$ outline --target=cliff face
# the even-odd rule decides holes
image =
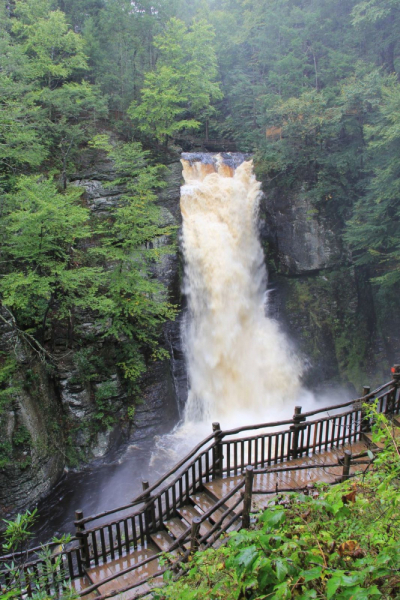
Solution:
[[[276,189],[265,193],[261,213],[261,235],[265,246],[270,275],[271,299],[271,309],[282,322],[305,359],[306,364],[305,383],[314,386],[322,385],[347,384],[353,392],[358,391],[362,385],[384,381],[389,375],[389,367],[399,354],[399,337],[389,325],[390,320],[385,315],[385,305],[379,290],[369,284],[369,275],[366,270],[354,267],[350,251],[344,242],[340,226],[314,209],[301,186],[289,193]]]
[[[2,321],[0,328],[0,357],[9,357],[14,384],[4,410],[0,410],[0,519],[6,518],[33,505],[51,490],[67,466],[76,468],[88,461],[101,458],[114,446],[127,439],[134,440],[170,429],[178,421],[180,401],[186,394],[186,377],[180,342],[180,320],[166,324],[161,342],[170,354],[171,360],[151,362],[142,382],[142,393],[139,401],[131,395],[113,360],[114,348],[100,337],[90,314],[82,312],[73,326],[79,336],[71,346],[68,337],[68,331],[60,327],[53,335],[52,344],[55,367],[50,371],[33,350],[20,348],[11,328]],[[117,187],[105,187],[103,183],[114,180],[113,165],[106,160],[90,164],[77,175],[74,183],[85,189],[84,200],[96,216],[110,215],[122,190]],[[179,161],[169,166],[166,176],[167,186],[160,195],[161,217],[164,223],[179,224],[179,196],[181,176],[181,167]],[[154,275],[165,284],[174,303],[180,303],[179,260],[176,250],[172,248],[154,268]],[[157,238],[152,243],[162,246],[170,244],[169,239]]]

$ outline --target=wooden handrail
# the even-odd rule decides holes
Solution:
[[[126,510],[138,504],[142,503],[146,500],[146,496],[156,489],[157,487],[172,475],[197,453],[204,445],[214,438],[214,434],[211,434],[201,442],[169,471],[160,478],[146,490],[146,494],[141,493],[130,503],[127,505],[106,511],[97,515],[91,515],[80,520],[74,521],[75,525],[82,525],[89,522],[120,511]]]
[[[150,494],[165,481],[175,473],[186,463],[197,454],[199,450],[215,437],[214,432],[203,440],[196,446],[180,461],[146,490],[146,495]],[[305,418],[326,412],[353,405],[355,402],[367,401],[386,388],[394,384],[396,380],[391,380],[367,395],[341,404],[321,408],[301,414]],[[245,426],[229,430],[223,430],[219,435],[220,439],[240,433],[245,431],[249,431],[279,427],[286,425],[293,425],[294,419],[286,419],[286,420]],[[122,512],[145,501],[145,496],[142,492],[130,503],[124,506],[108,510],[98,514],[86,517],[80,520],[74,521],[75,525],[84,525],[84,524],[118,512]],[[165,490],[160,490],[156,497],[157,497]],[[170,486],[178,480],[176,478]],[[188,467],[192,466],[191,462]]]
[[[117,524],[117,538],[119,534],[119,524],[123,522],[126,531],[126,519],[138,519],[138,523],[131,525],[137,528],[139,522],[141,532],[139,538],[134,532],[132,541],[134,545],[150,532],[171,512],[168,506],[168,496],[172,488],[173,498],[172,512],[176,510],[190,493],[210,477],[215,477],[215,463],[214,459],[209,462],[209,453],[222,443],[226,444],[229,454],[241,444],[240,464],[235,460],[235,465],[229,466],[229,455],[225,473],[235,468],[235,473],[241,473],[245,460],[254,461],[255,466],[265,464],[265,455],[261,461],[257,450],[260,438],[264,454],[264,437],[268,442],[268,460],[277,463],[290,458],[295,444],[297,452],[315,452],[324,447],[357,438],[364,430],[362,424],[364,419],[362,404],[374,399],[387,398],[387,403],[379,404],[379,410],[386,412],[392,403],[398,408],[399,400],[394,393],[397,389],[398,381],[394,379],[362,397],[341,404],[321,408],[301,414],[301,422],[295,418],[269,423],[251,425],[224,431],[214,431],[190,451],[186,456],[129,504],[74,521],[76,525],[82,528],[82,535],[87,540],[89,536]],[[123,512],[139,504],[144,504],[139,510],[109,522],[84,530],[84,524],[114,514]],[[242,481],[201,517],[202,522],[244,486]],[[242,432],[281,427],[286,425],[291,428],[277,430],[249,437],[228,439]],[[309,466],[265,468],[254,473],[273,473],[313,468]],[[41,550],[42,545],[23,552],[2,556],[0,561],[31,555]],[[149,509],[158,502],[158,514],[152,522],[142,521]],[[172,545],[170,549],[177,547],[187,538],[190,532],[189,527]],[[301,429],[301,442],[293,444],[292,430],[296,427]],[[74,547],[54,555],[71,554],[80,550]],[[150,494],[175,474],[174,479],[157,491],[155,495]],[[328,413],[351,406],[349,411],[332,415]],[[176,499],[174,486],[181,481],[186,485],[183,491],[180,483]],[[306,421],[307,417],[323,414],[328,414],[314,420]],[[87,556],[88,561],[97,560],[97,552],[95,548],[93,556]],[[255,456],[249,458],[255,439]],[[121,553],[121,540],[114,549]],[[310,444],[310,433],[313,429],[314,439]],[[77,556],[79,574],[81,569],[79,556]],[[38,559],[28,565],[40,563],[42,559]],[[47,547],[57,546],[57,542],[52,542]],[[318,467],[330,467],[335,465],[325,464]],[[273,451],[271,455],[271,439],[275,439],[272,445]],[[167,509],[161,508],[166,500]],[[91,586],[89,590],[94,591],[97,586]],[[206,462],[206,470],[204,471],[203,458]],[[155,559],[152,557],[140,565]],[[128,569],[118,574],[128,572],[133,569]],[[339,419],[339,429],[335,423]],[[75,541],[79,538],[75,537],[69,541]],[[127,546],[132,542],[128,539]],[[104,583],[114,578],[108,578]],[[332,427],[328,422],[333,421]]]

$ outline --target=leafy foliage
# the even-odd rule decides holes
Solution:
[[[242,598],[275,600],[297,598],[301,600],[316,598],[343,600],[357,599],[394,598],[400,593],[399,566],[398,511],[399,507],[398,478],[400,467],[400,455],[392,427],[384,415],[378,415],[373,408],[369,416],[375,420],[374,439],[386,442],[385,450],[377,456],[373,467],[364,475],[335,486],[319,485],[315,495],[290,494],[271,502],[271,506],[258,516],[255,526],[250,530],[231,533],[225,545],[218,549],[197,553],[187,567],[187,574],[153,594],[156,600],[178,599],[193,600],[204,598],[235,600]]]
[[[28,552],[29,542],[32,536],[31,530],[37,518],[37,509],[19,515],[12,521],[4,520],[5,526],[3,549],[9,558],[8,562],[2,563],[2,570],[5,574],[5,584],[2,588],[1,600],[7,600],[19,597],[26,592],[26,577],[29,578],[31,597],[35,600],[43,600],[50,597],[49,581],[63,581],[66,577],[65,569],[61,555],[56,554],[48,547],[43,547],[37,557],[42,560],[40,569],[34,569],[28,566],[30,559]],[[65,583],[61,592],[57,597],[61,600],[76,600],[79,596],[69,583]],[[65,535],[60,538],[53,538],[52,542],[57,544],[56,552],[71,540],[69,535]]]
[[[132,104],[129,110],[130,117],[138,123],[138,128],[147,135],[152,135],[160,142],[165,142],[183,129],[197,129],[200,124],[197,119],[202,115],[210,115],[213,111],[211,104],[213,100],[222,98],[220,86],[216,81],[217,73],[216,55],[212,45],[214,33],[209,23],[202,19],[194,21],[190,29],[180,19],[174,18],[167,23],[165,32],[155,38],[154,43],[159,53],[156,69],[146,75],[141,93],[141,102]],[[185,114],[192,115],[196,118],[185,118]]]

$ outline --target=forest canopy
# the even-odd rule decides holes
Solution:
[[[162,185],[162,166],[186,139],[210,137],[234,141],[238,150],[255,153],[257,170],[267,190],[304,187],[317,213],[328,214],[342,231],[350,249],[352,263],[367,268],[371,281],[395,291],[400,281],[400,161],[400,49],[399,45],[400,7],[399,0],[192,0],[0,0],[0,212],[3,225],[0,236],[0,301],[20,330],[43,344],[59,323],[68,324],[70,340],[74,340],[74,313],[84,310],[94,311],[105,336],[135,341],[122,346],[118,362],[134,382],[155,350],[160,323],[174,314],[166,296],[151,274],[151,265],[161,252],[149,244],[155,237],[174,233],[160,219],[155,190]],[[116,163],[119,181],[126,188],[115,214],[108,224],[93,217],[74,182],[84,150],[107,154]],[[126,228],[127,220],[136,225]]]

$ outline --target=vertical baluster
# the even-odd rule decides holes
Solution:
[[[83,568],[82,566],[81,555],[79,549],[74,549],[75,556],[76,558],[78,573],[81,578],[84,574]]]
[[[315,454],[316,450],[317,435],[319,423],[319,421],[316,422],[315,421],[313,426],[314,428],[313,445],[312,450],[312,454]]]
[[[121,538],[120,523],[118,520],[115,524],[116,528],[117,538],[118,551],[119,557],[121,557],[123,553],[122,542]]]
[[[76,528],[76,537],[78,537],[81,554],[82,561],[86,568],[90,568],[90,559],[88,543],[87,539],[87,535],[85,532],[85,525],[75,522]],[[81,521],[83,518],[83,512],[80,510],[76,510],[75,515],[76,521]]]
[[[265,436],[263,435],[261,439],[261,468],[264,468],[265,464]]]
[[[241,456],[240,471],[242,471],[245,465],[245,448],[244,441],[242,441],[240,442],[241,446]]]
[[[248,464],[251,464],[252,462],[252,440],[247,440],[247,457],[245,462]]]
[[[158,497],[158,523],[156,529],[157,529],[162,526],[163,518],[163,512],[162,499],[160,494]],[[167,502],[169,494],[169,490],[167,489],[164,494],[165,504],[166,507],[167,503]]]
[[[258,462],[258,457],[259,453],[258,452],[259,439],[257,436],[255,439],[254,464],[255,468],[257,468]]]
[[[361,409],[361,415],[360,432],[369,432],[370,430],[370,421],[367,415],[366,410],[362,404]],[[370,386],[363,386],[363,392],[362,396],[364,397],[369,396],[370,392]],[[368,397],[365,401],[366,404],[368,401]]]
[[[95,565],[97,565],[99,564],[98,555],[97,544],[96,535],[96,531],[92,531],[91,535],[92,541],[93,554],[94,558]]]
[[[237,475],[238,473],[238,446],[236,441],[233,441],[234,457],[234,475]]]
[[[125,549],[127,554],[129,553],[130,549],[129,535],[128,524],[128,519],[124,519],[124,526],[125,544]]]
[[[306,456],[309,456],[310,445],[311,441],[311,433],[312,425],[308,424],[306,424],[307,428],[307,432],[306,449]]]
[[[301,428],[300,439],[300,447],[299,451],[300,457],[302,457],[304,453],[305,436],[305,432],[307,425],[304,425],[302,429]]]
[[[227,469],[226,476],[229,477],[230,477],[231,459],[231,455],[230,457],[231,451],[231,443],[229,442],[227,442],[226,447],[226,453],[227,465]]]
[[[330,424],[331,420],[329,419],[326,420],[325,437],[325,450],[329,449],[328,448],[330,438],[329,436],[329,432]]]
[[[331,448],[333,448],[335,444],[336,433],[337,423],[337,418],[335,417],[333,417],[332,429],[331,438]]]
[[[324,422],[324,420],[323,419],[320,423],[319,440],[318,444],[319,450],[319,452],[321,452],[323,440]]]
[[[50,584],[52,584],[55,596],[58,596],[59,587],[62,581],[62,576],[60,566],[62,562],[62,556],[60,556],[60,562],[57,566],[56,558],[54,557],[50,558],[51,566],[51,573],[49,573],[49,580]]]
[[[179,489],[178,496],[179,498],[183,498],[183,477],[181,476],[178,481],[178,485]],[[176,497],[175,499],[175,506],[176,504]]]
[[[209,451],[207,451],[205,455],[205,461],[206,467],[205,465],[206,471],[206,482],[209,482],[210,480],[210,466],[209,455]]]
[[[144,513],[140,513],[138,516],[139,524],[140,538],[141,546],[143,547],[145,544],[146,539],[144,527],[144,522],[143,524],[144,518]]]
[[[343,444],[347,443],[346,442],[346,439],[348,435],[348,415],[347,412],[344,416],[344,427]]]
[[[352,440],[353,428],[353,415],[352,411],[349,415],[349,434],[348,441],[351,445]]]
[[[100,531],[101,550],[103,563],[105,563],[107,560],[107,553],[105,540],[104,529],[103,527]]]
[[[166,519],[169,519],[170,517],[170,496],[171,488],[169,487],[166,492],[165,497],[165,503]],[[160,526],[162,522],[162,513],[160,510]]]
[[[136,521],[136,517],[132,517],[131,519],[132,531],[132,540],[134,549],[137,549],[138,544],[137,542]]]
[[[172,501],[173,515],[171,516],[175,517],[176,515],[177,510],[176,493],[176,484],[174,484],[172,488]],[[181,479],[183,478],[180,478],[179,482],[181,482]],[[183,493],[182,495],[179,497],[183,497]]]
[[[115,557],[114,544],[113,529],[113,525],[109,525],[107,529],[108,529],[109,545],[111,558],[113,561]]]
[[[339,447],[341,439],[343,427],[343,418],[341,415],[338,419],[338,432],[336,440],[336,447]]]
[[[184,476],[185,474],[185,490],[186,500],[189,501],[189,486],[190,488],[189,481],[189,474],[188,470],[186,470]]]
[[[70,580],[74,579],[75,575],[74,566],[73,564],[72,553],[71,551],[68,551],[67,553],[68,571]]]
[[[278,433],[275,435],[274,442],[274,462],[276,465],[279,461],[279,457],[280,439],[280,433]]]
[[[284,432],[282,433],[281,442],[281,449],[280,462],[283,462],[285,457],[285,448],[286,432]]]
[[[272,454],[272,436],[270,435],[268,435],[268,466],[272,465],[271,464]]]

